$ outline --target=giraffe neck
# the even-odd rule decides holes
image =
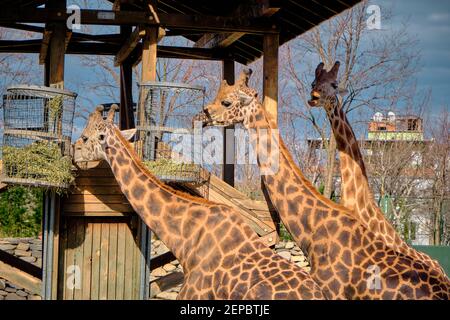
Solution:
[[[335,203],[321,195],[311,183],[307,179],[295,163],[281,138],[277,133],[274,123],[270,117],[260,105],[254,119],[258,119],[253,123],[248,125],[248,129],[254,129],[258,132],[266,130],[270,132],[269,136],[273,135],[278,136],[279,144],[279,153],[273,154],[270,161],[279,161],[278,170],[272,174],[262,175],[264,183],[269,195],[271,201],[279,214],[281,219],[288,230],[305,253],[308,254],[309,249],[314,242],[315,227],[322,225],[326,219],[331,216],[335,217],[339,214],[348,216],[349,213],[347,209]],[[258,165],[262,170],[264,161],[269,158],[260,146],[266,142],[261,140],[261,134],[252,135],[250,136],[257,140],[252,142],[257,145],[257,150]],[[274,160],[275,155],[278,159]]]
[[[207,263],[219,265],[220,254],[226,254],[230,251],[250,243],[260,249],[264,249],[264,245],[240,217],[227,207],[177,191],[158,181],[142,163],[131,146],[121,135],[117,128],[112,127],[107,138],[107,144],[105,148],[106,158],[122,191],[129,201],[135,211],[152,231],[161,239],[180,262],[187,273],[197,266]],[[210,262],[211,258],[216,261]]]
[[[377,236],[381,237],[387,246],[397,251],[413,257],[417,257],[433,266],[436,266],[436,262],[424,255],[418,253],[406,244],[402,239],[377,205],[375,201],[369,185],[364,162],[355,134],[337,97],[335,99],[331,99],[325,107],[332,131],[335,138],[340,160],[341,184],[341,204],[351,210],[353,216],[363,225]]]
[[[338,98],[336,97],[329,101],[325,107],[336,143],[340,158],[341,186],[341,204],[352,210],[362,211],[364,207],[376,207],[368,182],[364,161],[356,137],[343,109],[341,107]]]

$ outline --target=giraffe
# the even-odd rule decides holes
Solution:
[[[248,87],[248,81],[252,70],[245,70],[234,85],[230,86],[225,81],[221,84],[216,99],[205,107],[202,115],[198,115],[195,119],[202,119],[205,126],[213,125],[224,126],[241,123],[249,132],[253,130],[257,134],[249,134],[251,144],[255,145],[259,168],[269,174],[261,174],[269,197],[284,224],[296,242],[308,257],[311,265],[310,275],[321,287],[325,294],[333,299],[448,299],[450,285],[442,275],[435,270],[431,270],[421,261],[395,251],[390,248],[379,238],[352,216],[351,210],[324,197],[314,187],[304,176],[293,160],[277,131],[276,123],[267,114],[258,99],[256,91]],[[271,162],[278,162],[278,170],[273,172],[265,171]],[[268,153],[268,149],[275,150],[278,144],[279,152]],[[270,148],[261,148],[270,144]]]
[[[340,64],[337,60],[329,72],[324,69],[324,62],[318,65],[315,72],[315,78],[312,84],[311,97],[307,104],[312,107],[324,107],[336,141],[340,160],[341,185],[342,195],[341,204],[351,210],[356,218],[368,229],[381,238],[390,247],[397,251],[422,261],[436,269],[445,276],[445,273],[437,261],[433,260],[427,255],[417,251],[406,244],[386,218],[375,202],[368,180],[364,161],[355,135],[338,98],[340,91],[337,84],[337,77]]]
[[[103,109],[100,105],[90,116],[81,136],[74,145],[74,162],[106,160],[109,165],[122,191],[136,212],[153,232],[165,243],[182,265],[185,273],[185,281],[178,299],[321,299],[325,298],[318,286],[304,270],[278,255],[264,244],[233,208],[177,191],[159,181],[143,164],[127,140],[131,139],[135,130],[120,131],[113,123],[114,113],[117,107],[111,109],[104,120],[101,113]]]

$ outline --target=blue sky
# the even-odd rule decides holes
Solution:
[[[393,23],[396,24],[407,20],[408,32],[416,37],[418,41],[418,47],[421,51],[422,57],[421,61],[422,67],[417,76],[418,84],[419,88],[426,89],[431,88],[432,92],[432,97],[431,106],[434,112],[442,106],[450,107],[450,1],[446,0],[429,0],[425,1],[421,0],[384,0],[380,1],[371,1],[371,3],[380,5],[382,17],[383,16],[383,10],[390,7],[394,16]],[[383,25],[383,18],[382,19],[382,29],[388,29],[394,27],[389,25]]]

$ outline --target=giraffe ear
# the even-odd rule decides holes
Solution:
[[[136,133],[136,129],[135,128],[133,129],[124,130],[120,131],[123,137],[128,141],[132,141],[132,140],[134,137]]]
[[[316,68],[315,73],[316,80],[318,78],[319,78],[320,75],[324,67],[324,63],[322,62],[320,62]]]
[[[338,72],[340,66],[340,62],[338,61],[337,60],[331,69],[328,73],[329,75],[335,79],[337,78]]]
[[[250,96],[245,93],[241,91],[239,91],[239,97],[241,106],[245,106],[249,105],[254,98],[255,97]]]

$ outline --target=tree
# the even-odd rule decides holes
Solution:
[[[435,245],[445,245],[450,243],[450,114],[448,107],[444,107],[440,113],[430,121],[430,133],[433,142],[426,154],[427,167],[431,168],[430,172],[428,188],[426,195],[426,206],[430,214],[428,216],[430,223],[430,228],[429,228],[431,243]]]
[[[0,236],[17,237],[26,237],[37,236],[41,229],[43,194],[41,190],[37,189],[29,189],[21,187],[11,187],[0,195]]]

